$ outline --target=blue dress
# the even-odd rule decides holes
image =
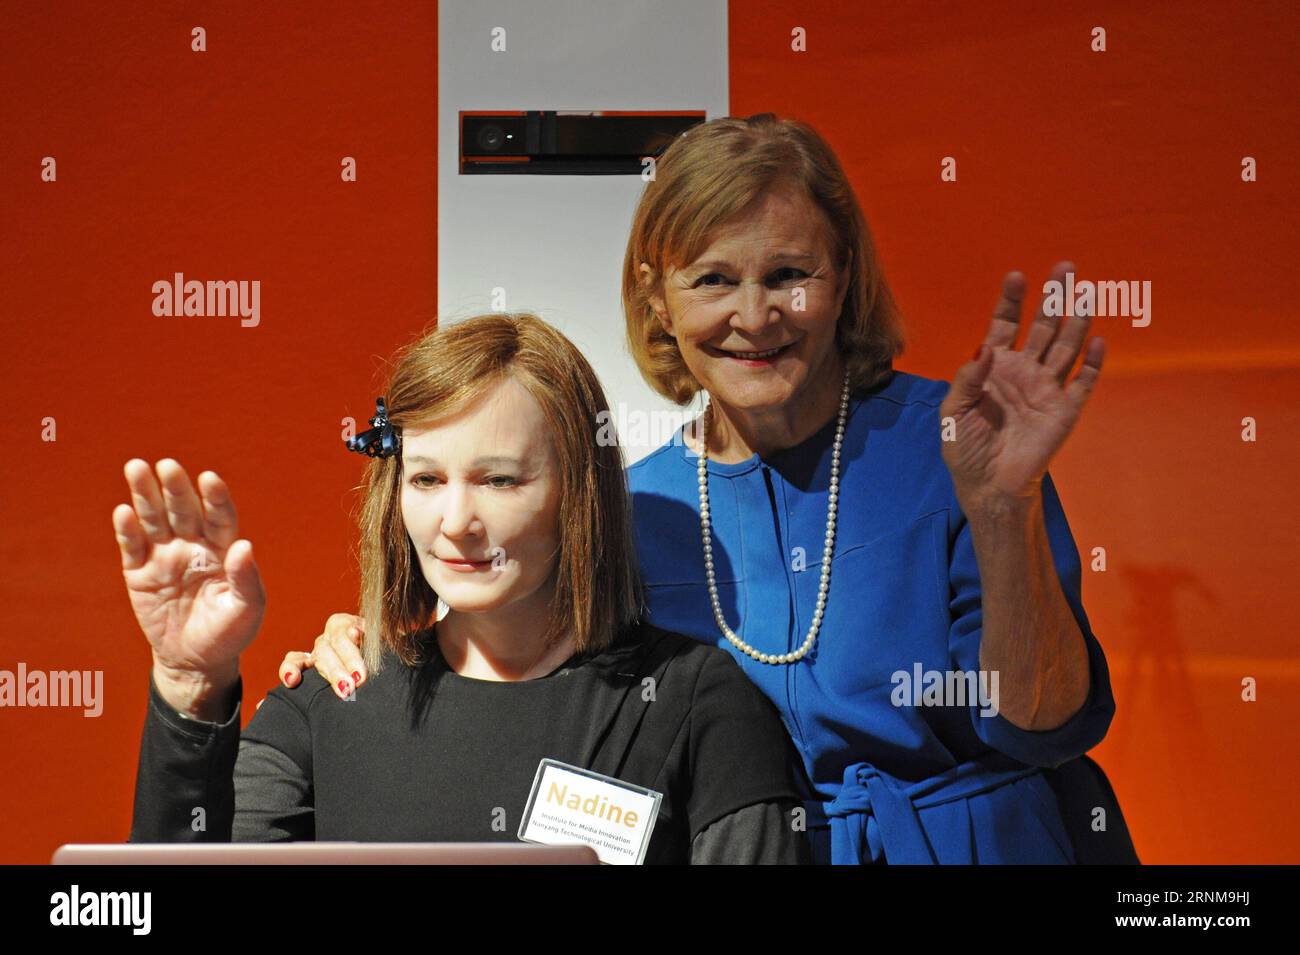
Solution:
[[[1060,584],[1088,645],[1090,694],[1079,712],[1055,731],[1028,731],[1011,724],[983,699],[940,694],[931,670],[953,691],[960,688],[952,673],[978,671],[982,620],[980,582],[972,537],[941,454],[938,408],[950,384],[896,371],[885,383],[851,396],[841,456],[839,505],[829,595],[813,651],[793,665],[763,665],[734,648],[716,626],[706,584],[699,514],[697,456],[678,434],[628,471],[649,622],[729,650],[753,682],[774,702],[803,760],[809,786],[806,820],[817,861],[839,863],[1073,863],[1075,859],[1056,798],[1041,771],[1083,754],[1104,738],[1115,710],[1107,664],[1080,602],[1080,559],[1049,473],[1042,482],[1045,522]],[[801,647],[810,626],[820,581],[831,458],[836,420],[795,447],[735,464],[708,462],[714,568],[723,615],[731,629],[758,651],[779,654]]]

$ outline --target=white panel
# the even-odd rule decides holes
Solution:
[[[590,0],[441,0],[439,6],[438,149],[439,320],[448,323],[492,308],[492,288],[505,289],[505,311],[530,310],[563,331],[591,361],[617,414],[624,419],[679,410],[646,387],[626,350],[618,283],[632,215],[643,186],[640,176],[458,175],[458,113],[462,110],[520,109],[705,110],[709,119],[728,113],[727,0],[634,0],[630,2],[594,2]],[[636,461],[667,437],[652,431],[640,445],[622,435],[626,461]],[[491,51],[492,28],[505,28],[506,52]]]

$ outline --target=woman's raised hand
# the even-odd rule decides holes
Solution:
[[[312,652],[292,651],[286,655],[280,667],[281,680],[287,686],[293,686],[300,680],[303,669],[314,667],[331,686],[337,696],[344,698],[365,681],[366,675],[364,660],[359,648],[364,634],[364,623],[361,617],[345,613],[334,613],[328,618],[324,633],[317,637]]]
[[[132,607],[153,651],[155,681],[161,694],[177,710],[196,719],[224,718],[229,708],[226,699],[238,678],[240,653],[254,639],[264,614],[265,595],[249,541],[239,539],[235,507],[226,484],[213,472],[205,471],[198,476],[198,495],[178,461],[163,459],[156,464],[157,478],[145,460],[131,459],[123,469],[134,503],[114,508],[113,522],[121,552],[123,573]]]
[[[1024,344],[1019,350],[1014,347],[1020,328],[1025,279],[1022,273],[1012,272],[1004,276],[1002,293],[980,353],[958,371],[939,411],[943,439],[941,452],[950,470],[959,502],[968,513],[982,501],[994,499],[1026,499],[1041,494],[1041,482],[1049,463],[1071,432],[1098,378],[1104,353],[1104,341],[1094,336],[1083,349],[1091,317],[1074,313],[1067,318],[1047,316],[1041,303]],[[1074,267],[1069,261],[1056,264],[1051,277],[1060,283]],[[1067,383],[1067,377],[1082,349],[1084,356],[1078,374]]]

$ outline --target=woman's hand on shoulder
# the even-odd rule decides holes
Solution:
[[[364,623],[361,617],[345,613],[334,613],[328,619],[323,633],[317,637],[312,652],[292,651],[286,655],[280,667],[280,675],[283,685],[291,687],[297,685],[304,669],[315,668],[340,699],[346,698],[366,680],[367,674],[360,648],[364,635]]]

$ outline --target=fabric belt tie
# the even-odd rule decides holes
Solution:
[[[916,811],[984,793],[1040,772],[1040,767],[1027,765],[996,753],[983,759],[961,763],[941,773],[916,782],[902,781],[863,761],[846,767],[840,792],[833,800],[805,802],[810,826],[829,824],[831,832],[831,859],[836,864],[860,864],[865,860],[878,863],[883,855],[889,864],[937,864],[937,860]],[[966,837],[962,843],[965,858],[942,861],[971,863],[972,835],[969,814],[965,814]]]

